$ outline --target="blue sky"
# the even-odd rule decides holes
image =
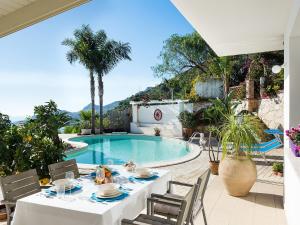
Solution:
[[[154,77],[151,67],[159,62],[157,58],[163,46],[163,41],[175,33],[184,34],[192,32],[193,28],[177,10],[169,0],[94,0],[94,1],[8,36],[0,39],[0,112],[10,115],[14,119],[18,119],[27,115],[32,115],[34,105],[40,105],[52,98],[58,104],[59,108],[77,112],[90,102],[88,73],[80,64],[70,65],[64,56],[68,49],[60,44],[67,37],[72,37],[73,30],[84,24],[89,24],[93,30],[104,29],[110,38],[121,41],[130,43],[132,48],[132,61],[121,62],[104,80],[105,89],[104,96],[104,103],[108,104],[116,100],[121,100],[139,91],[159,83],[160,79]]]

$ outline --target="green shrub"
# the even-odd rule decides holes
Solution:
[[[283,168],[284,170],[283,163],[277,162],[275,163],[273,163],[272,168],[274,172],[278,172],[283,173]]]
[[[186,111],[184,111],[179,114],[178,118],[181,123],[184,129],[185,128],[194,128],[196,125],[196,119],[193,113]]]
[[[0,175],[8,175],[17,172],[21,172],[32,168],[36,169],[40,177],[45,177],[49,176],[48,167],[49,164],[55,163],[63,160],[64,156],[65,147],[58,135],[58,130],[68,122],[70,118],[64,113],[59,110],[55,102],[51,101],[43,105],[34,107],[34,117],[27,119],[23,126],[16,126],[10,123],[8,116],[0,114],[0,141]]]

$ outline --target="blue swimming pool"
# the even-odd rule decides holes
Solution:
[[[152,136],[126,135],[111,135],[102,136],[88,136],[71,138],[70,141],[87,143],[89,145],[77,152],[71,153],[67,155],[67,159],[76,159],[78,163],[95,164],[105,164],[109,163],[118,164],[122,164],[130,160],[140,164],[144,164],[162,162],[175,160],[185,156],[189,153],[188,147],[186,142],[180,140],[164,138]]]

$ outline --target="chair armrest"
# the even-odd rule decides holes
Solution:
[[[193,187],[193,185],[191,184],[186,183],[177,181],[169,181],[168,184],[168,193],[171,193],[171,189],[172,185],[175,185],[189,187]]]
[[[1,203],[2,204],[6,205],[10,207],[17,205],[16,204],[16,202],[12,201],[2,200]]]
[[[126,219],[122,219],[121,224],[122,225],[139,225],[136,223],[134,223],[134,221]]]
[[[157,199],[170,201],[179,202],[181,203],[182,201],[182,199],[175,198],[171,197],[167,197],[163,195],[157,194],[153,194],[155,193],[151,194],[151,198],[155,198]]]

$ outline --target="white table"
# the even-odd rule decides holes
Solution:
[[[71,195],[71,197],[66,196],[66,199],[60,199],[56,197],[51,198],[47,198],[40,193],[35,194],[24,198],[17,201],[16,208],[13,221],[13,225],[118,225],[123,218],[131,219],[137,216],[146,206],[146,198],[152,193],[165,193],[167,189],[167,182],[172,179],[169,171],[159,169],[154,171],[160,176],[156,180],[139,183],[137,182],[124,184],[124,186],[133,189],[128,197],[120,201],[114,202],[110,202],[105,204],[96,202],[91,202],[89,199],[92,193],[97,192],[97,187],[92,180],[86,179],[82,179],[81,184],[82,182],[83,187],[82,191],[76,192]],[[114,166],[119,172],[121,177],[128,177],[132,175],[131,173],[127,172],[120,166]]]

